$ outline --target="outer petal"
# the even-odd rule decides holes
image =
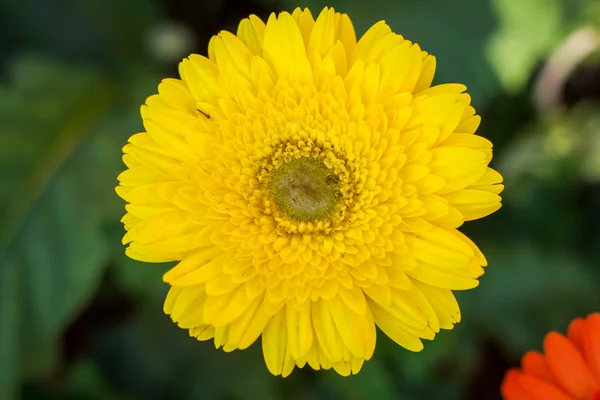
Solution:
[[[296,22],[299,28],[303,38],[305,44],[306,46],[309,42],[312,31],[315,24],[315,21],[311,12],[307,7],[303,10],[300,8],[296,8],[292,14],[292,16]],[[327,8],[323,9],[326,10]]]
[[[285,321],[285,309],[273,316],[262,335],[262,341],[263,353],[267,367],[273,375],[281,375],[285,377],[291,373],[295,365],[291,357],[287,344],[287,329]]]
[[[263,55],[265,59],[272,67],[278,77],[287,79],[291,82],[303,84],[308,84],[312,82],[312,71],[306,53],[301,31],[295,21],[289,13],[283,12],[277,17],[273,13],[269,18],[266,28],[263,45]]]
[[[546,337],[544,341],[544,349],[548,362],[550,368],[557,381],[563,389],[576,398],[586,399],[591,397],[600,388],[588,368],[583,357],[579,351],[568,339],[556,332],[551,332]]]
[[[597,386],[600,386],[600,313],[593,313],[586,318],[583,329],[582,339],[583,351],[589,367],[593,374],[595,375]]]
[[[246,45],[251,52],[256,55],[262,55],[263,43],[266,26],[264,22],[258,17],[254,15],[250,15],[249,18],[243,19],[238,26],[237,35]]]
[[[522,363],[522,367],[524,372],[528,374],[549,382],[553,382],[554,377],[546,359],[543,354],[535,351],[529,351],[523,356]]]
[[[576,399],[562,392],[560,389],[553,385],[537,378],[523,373],[517,370],[510,370],[507,374],[501,388],[502,394],[506,400],[576,400]]]

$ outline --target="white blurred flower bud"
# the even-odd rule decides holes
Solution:
[[[166,21],[157,25],[150,31],[148,40],[150,53],[160,62],[170,62],[177,61],[191,53],[193,49],[195,40],[194,34],[190,28],[185,25],[171,21]]]

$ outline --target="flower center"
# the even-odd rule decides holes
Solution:
[[[322,161],[309,157],[300,157],[291,160],[282,165],[273,172],[269,185],[271,197],[279,209],[289,217],[295,220],[307,222],[329,217],[335,209],[341,198],[340,185],[339,179],[334,171],[326,166]]]

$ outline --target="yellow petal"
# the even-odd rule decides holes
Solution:
[[[184,288],[178,287],[171,287],[168,292],[163,306],[163,310],[166,314],[170,314],[173,308],[177,298],[183,289]]]
[[[392,298],[389,307],[381,307],[396,318],[400,322],[405,326],[405,330],[412,327],[414,330],[421,331],[427,327],[427,319],[411,298],[409,298],[404,290],[392,289]]]
[[[254,15],[251,15],[247,18],[242,20],[238,26],[237,35],[246,45],[251,52],[256,55],[262,55],[262,50],[264,35],[266,27],[265,23],[261,19]]]
[[[201,293],[197,296],[195,300],[189,304],[188,308],[181,313],[180,315],[176,315],[174,311],[171,315],[172,319],[176,322],[179,327],[185,329],[190,329],[204,324],[204,303],[206,299],[206,295]]]
[[[431,286],[445,289],[458,290],[465,290],[474,288],[479,285],[479,281],[473,277],[466,277],[447,269],[443,269],[425,264],[425,265],[407,273],[411,277]]]
[[[295,359],[299,359],[306,356],[312,346],[313,340],[313,330],[311,322],[310,307],[310,303],[305,303],[298,312],[289,305],[286,308],[286,318],[288,349],[291,355]]]
[[[201,287],[189,287],[191,288],[186,288],[180,292],[175,301],[170,312],[171,318],[176,322],[186,317],[190,313],[199,308],[202,309],[206,295]],[[201,324],[203,320],[199,320],[197,325]],[[201,314],[199,318],[203,318]]]
[[[215,307],[215,311],[210,321],[213,326],[224,326],[230,324],[246,312],[252,303],[249,300],[243,287],[239,287],[233,292],[218,296],[207,296],[208,299],[225,297],[224,305],[221,301],[217,301],[217,306]]]
[[[315,22],[311,12],[308,8],[302,9],[298,7],[293,11],[292,16],[296,22],[299,28],[303,38],[304,43],[308,45],[310,38]]]
[[[372,63],[376,63],[380,61],[382,56],[386,54],[397,44],[402,41],[401,37],[391,32],[391,28],[383,21],[379,21],[367,30],[363,36],[359,40],[354,50],[353,59],[352,57],[353,63],[362,60],[367,64]]]
[[[354,357],[366,359],[370,359],[374,351],[376,338],[375,325],[370,311],[367,307],[366,312],[361,315],[355,313],[347,307],[339,297],[335,297],[327,302],[336,328],[344,344],[350,351]]]
[[[227,275],[222,274],[206,282],[205,288],[207,295],[215,296],[228,293],[239,286],[240,283],[233,281],[231,277]]]
[[[359,287],[355,286],[350,289],[340,286],[338,289],[338,293],[346,306],[350,308],[354,312],[360,315],[364,314],[367,307],[363,292]]]
[[[354,49],[356,45],[356,35],[354,27],[350,18],[347,14],[342,14],[336,13],[337,30],[336,35],[337,39],[341,42],[344,47],[346,56],[348,60],[352,59]]]
[[[249,347],[248,340],[242,343],[243,336],[247,334],[252,321],[259,318],[257,313],[262,304],[262,298],[255,298],[247,310],[238,318],[229,325],[227,345],[229,347],[243,349]],[[258,334],[251,340],[252,344],[258,337]]]
[[[419,236],[429,242],[460,253],[468,257],[472,257],[475,254],[472,246],[462,238],[458,237],[451,231],[432,226],[432,229],[428,231],[419,233]]]
[[[188,274],[200,268],[223,254],[221,250],[213,246],[208,246],[197,250],[168,271],[163,277],[163,281],[172,285],[179,280]]]
[[[465,221],[482,218],[494,212],[500,208],[501,197],[496,194],[487,191],[467,189],[464,189],[446,196],[449,202],[463,214]]]
[[[372,309],[375,322],[378,327],[389,337],[395,342],[401,346],[413,352],[418,352],[423,349],[423,345],[420,339],[415,335],[407,332],[396,318],[378,306],[374,306]]]
[[[417,285],[412,285],[411,289],[405,291],[406,296],[410,299],[427,319],[429,327],[436,333],[438,333],[440,329],[440,323],[434,308],[433,308],[428,299],[419,289]]]
[[[334,323],[328,306],[325,300],[318,300],[311,303],[311,314],[313,325],[318,342],[325,356],[332,362],[337,362],[342,359],[343,347],[342,340],[338,333]]]
[[[379,89],[380,75],[380,68],[379,64],[371,64],[365,68],[364,74],[364,78],[362,82],[362,98],[363,104],[368,105],[372,104],[375,100]]]
[[[227,326],[222,326],[220,327],[215,327],[214,342],[215,348],[218,349],[222,347],[224,351],[228,352],[233,351],[233,349],[224,347],[228,339],[228,335],[229,327]]]
[[[306,84],[312,83],[312,71],[307,57],[302,35],[296,23],[289,13],[283,12],[277,17],[273,13],[268,19],[264,38],[263,51],[264,58],[273,69],[278,77],[284,78],[293,83]]]
[[[183,114],[175,116],[175,112],[165,112],[161,110],[144,106],[147,111],[143,120],[144,126],[153,140],[159,145],[173,158],[186,162],[193,162],[197,159],[197,155],[189,143],[184,137],[197,134],[199,126],[196,122],[183,117]]]
[[[474,115],[464,120],[457,126],[456,131],[457,132],[463,132],[468,134],[472,134],[476,131],[479,126],[481,122],[481,117],[477,115]]]
[[[156,252],[143,246],[139,246],[132,243],[131,245],[124,250],[127,256],[135,260],[145,262],[151,262],[155,263],[175,261],[178,257],[176,253],[166,254],[156,254]]]
[[[287,341],[287,330],[285,320],[285,311],[281,311],[272,317],[262,336],[262,344],[263,354],[268,370],[274,375],[282,375],[286,358],[288,358]]]
[[[148,169],[141,166],[137,166],[126,170],[119,174],[118,180],[122,186],[130,187],[134,187],[140,185],[149,184],[153,184],[157,183],[161,181],[167,181],[166,177],[162,174],[157,174],[149,173]],[[117,187],[117,193],[122,198],[126,199],[126,193],[123,193],[119,190],[124,188],[122,187]]]
[[[399,92],[412,92],[416,84],[420,74],[421,66],[421,51],[418,45],[411,45],[409,41],[404,41],[395,46],[382,58],[380,63],[381,71],[381,80],[379,90],[379,99],[385,99]]]
[[[405,290],[410,288],[412,284],[410,279],[405,272],[398,267],[394,265],[386,270],[387,272],[389,280],[389,286],[392,288]],[[415,259],[415,269],[417,264]]]
[[[430,87],[434,77],[436,68],[436,58],[431,55],[427,55],[423,60],[419,78],[413,92],[418,93]],[[428,53],[422,52],[422,55]]]
[[[450,290],[439,288],[416,281],[415,284],[428,300],[435,311],[440,323],[440,327],[443,329],[450,329],[461,320],[461,313],[457,302],[454,296]]]
[[[456,236],[465,243],[472,249],[475,256],[479,262],[483,266],[487,266],[487,261],[484,255],[474,242],[461,232],[455,229],[448,231],[452,234]]]
[[[486,167],[488,162],[484,153],[472,149],[452,147],[440,147],[433,150],[433,158],[429,166],[431,167],[432,173],[445,179],[446,183],[445,188],[439,193],[448,193],[462,189],[476,182],[483,177],[486,172]]]
[[[239,348],[244,349],[248,347],[256,341],[256,340],[264,330],[271,318],[265,311],[262,304],[263,298],[261,297],[256,299],[259,303],[259,306],[251,320],[241,339],[239,343]]]
[[[223,90],[218,80],[218,67],[214,62],[200,55],[192,55],[180,63],[179,69],[182,80],[186,83],[196,102],[203,102],[217,105],[219,97],[222,96]]]
[[[158,89],[160,96],[166,103],[166,104],[172,108],[182,112],[194,115],[195,113],[195,100],[187,86],[182,80],[168,78],[162,80],[158,87]]]
[[[484,150],[488,150],[492,148],[492,143],[487,139],[480,136],[467,133],[451,133],[442,144],[443,146],[454,147],[462,147],[467,148]]]
[[[464,268],[469,264],[471,257],[453,248],[449,248],[446,244],[439,244],[435,237],[431,240],[411,234],[406,236],[407,244],[411,247],[414,257],[427,263],[434,265],[442,265],[446,268],[459,269]]]
[[[231,33],[226,31],[221,31],[218,36],[214,36],[211,40],[214,44],[215,60],[218,66],[220,74],[224,77],[230,77],[239,74],[243,75],[247,80],[252,80],[251,67],[251,61],[253,54],[241,39]]]
[[[415,97],[412,104],[413,112],[411,118],[407,124],[408,129],[420,126],[442,126],[445,121],[456,111],[455,105],[458,97],[458,94],[450,92],[451,93],[444,93],[431,96],[425,96]],[[433,91],[434,88],[430,88],[422,94],[428,91]]]
[[[202,325],[192,328],[190,331],[190,336],[197,338],[198,340],[203,341],[209,340],[213,338],[215,334],[215,328],[209,325]]]
[[[387,307],[391,304],[392,298],[390,287],[377,285],[372,284],[362,289],[369,298],[383,307]]]
[[[503,178],[501,174],[491,168],[487,168],[485,173],[481,179],[476,182],[475,182],[473,186],[477,187],[478,186],[483,186],[497,184],[503,182]]]
[[[344,377],[350,376],[351,372],[351,367],[350,363],[344,362],[337,362],[339,363],[334,363],[332,366],[335,371],[339,374]]]
[[[324,58],[335,44],[337,39],[336,37],[335,12],[332,8],[325,7],[321,12],[318,17],[311,32],[309,40],[307,44],[307,54],[317,53],[322,58]]]

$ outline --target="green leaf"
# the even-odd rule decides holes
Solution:
[[[71,70],[43,59],[25,57],[14,64],[11,86],[1,89],[6,96],[0,104],[0,120],[9,133],[2,137],[4,153],[0,160],[0,177],[6,185],[0,193],[1,212],[0,217],[0,288],[7,288],[0,297],[0,323],[2,335],[7,339],[0,341],[0,354],[8,354],[0,358],[0,399],[15,398],[20,364],[26,373],[40,374],[52,366],[56,355],[54,346],[62,330],[82,308],[95,289],[109,256],[101,228],[103,215],[96,213],[96,204],[105,202],[108,196],[114,197],[112,190],[101,197],[85,190],[91,174],[98,166],[95,162],[92,127],[108,111],[113,87],[92,71]]]
[[[564,33],[564,21],[562,0],[533,0],[524,2],[519,0],[494,0],[493,3],[498,15],[500,22],[499,28],[490,41],[487,53],[497,75],[506,89],[513,92],[522,89],[535,67],[561,39]]]
[[[17,398],[19,371],[20,364],[18,347],[14,344],[18,343],[19,333],[18,327],[19,321],[20,303],[13,301],[19,297],[18,272],[12,260],[8,260],[0,266],[0,398],[9,400]]]
[[[495,21],[494,13],[487,1],[457,0],[452,1],[440,0],[415,0],[393,1],[384,0],[358,1],[332,0],[326,5],[334,7],[336,11],[349,14],[359,37],[371,26],[381,20],[385,20],[391,27],[393,31],[402,35],[407,39],[418,44],[424,50],[436,56],[437,64],[435,83],[459,82],[466,84],[476,106],[480,105],[491,98],[499,89],[498,83],[484,55],[484,49],[489,35],[493,32]],[[284,4],[291,12],[296,6],[309,7],[316,19],[324,5],[320,0],[304,0],[300,1],[284,0]]]
[[[523,90],[537,65],[551,57],[553,52],[557,50],[566,36],[579,27],[598,24],[600,13],[597,1],[581,0],[533,0],[525,2],[517,0],[492,0],[499,19],[499,27],[490,39],[486,53],[497,75],[505,89],[512,93]]]

